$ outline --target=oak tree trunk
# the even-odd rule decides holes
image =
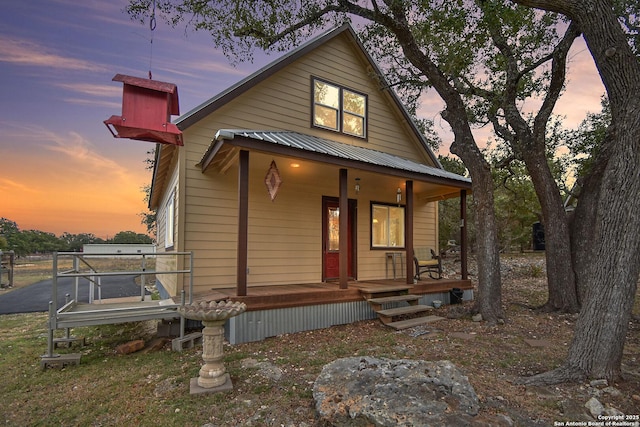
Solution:
[[[502,306],[501,281],[497,230],[495,216],[492,178],[489,165],[476,143],[470,127],[469,120],[463,99],[443,73],[420,48],[413,35],[402,2],[389,4],[393,15],[393,22],[385,21],[380,23],[387,26],[395,35],[403,50],[405,56],[428,80],[446,104],[446,108],[441,114],[451,127],[454,134],[454,140],[450,148],[451,152],[459,156],[469,171],[472,181],[473,200],[475,211],[475,224],[477,232],[477,244],[476,251],[478,270],[478,292],[475,308],[488,323],[496,323],[504,318]]]
[[[548,300],[544,306],[543,310],[575,313],[579,311],[579,304],[575,276],[572,263],[570,234],[569,225],[560,193],[547,162],[544,150],[534,150],[523,150],[523,157],[531,178],[542,209],[542,214],[545,233],[545,250],[548,291]]]
[[[481,314],[483,319],[493,325],[505,318],[502,306],[502,292],[497,228],[495,219],[493,181],[488,163],[479,157],[481,153],[475,153],[473,147],[455,142],[451,147],[451,152],[459,156],[470,171],[472,178],[472,186],[476,233],[476,256],[478,272],[478,290],[476,298],[474,311]]]
[[[574,236],[574,254],[579,268],[576,272],[578,287],[584,297],[583,306],[576,324],[575,332],[565,364],[556,370],[524,380],[525,384],[550,383],[588,378],[603,378],[614,380],[619,376],[624,345],[640,271],[640,135],[640,63],[631,50],[609,2],[594,0],[515,0],[520,3],[562,13],[578,22],[607,91],[612,113],[612,122],[591,176],[587,179],[576,209],[574,233],[583,233]]]
[[[565,84],[567,56],[574,41],[580,34],[579,28],[573,23],[567,27],[563,36],[553,48],[550,56],[551,62],[550,78],[541,105],[532,122],[524,118],[519,99],[520,88],[525,74],[522,69],[521,59],[511,47],[507,37],[499,28],[490,27],[490,33],[494,43],[504,57],[506,75],[503,95],[499,98],[500,108],[495,109],[491,119],[497,134],[503,137],[509,144],[514,152],[520,155],[526,166],[542,210],[542,219],[545,229],[545,252],[547,267],[548,301],[542,308],[549,311],[577,312],[579,308],[574,271],[572,266],[569,225],[560,193],[548,163],[546,134],[550,117]],[[509,126],[504,126],[499,119],[499,110],[504,112],[504,118]],[[483,13],[491,13],[491,7]]]

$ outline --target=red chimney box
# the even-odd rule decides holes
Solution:
[[[115,138],[128,138],[138,140],[183,146],[182,133],[175,124],[171,123],[171,115],[179,115],[179,105],[177,88],[175,84],[118,74],[111,80],[123,82],[122,116],[113,115],[103,122]]]

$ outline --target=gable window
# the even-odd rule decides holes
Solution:
[[[313,126],[324,128],[359,137],[366,138],[366,134],[367,96],[346,88],[314,78],[313,81]]]
[[[372,203],[371,206],[371,247],[384,249],[389,248],[404,248],[405,244],[404,240],[405,234],[405,208],[402,206]]]

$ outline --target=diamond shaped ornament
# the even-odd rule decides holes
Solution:
[[[265,177],[265,184],[267,188],[269,194],[272,202],[276,197],[279,189],[282,183],[282,180],[280,176],[279,171],[274,160],[272,160],[270,167]]]

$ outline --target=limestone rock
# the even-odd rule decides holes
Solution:
[[[279,368],[268,361],[264,361],[260,362],[252,358],[248,358],[243,360],[241,364],[243,369],[252,368],[258,369],[257,373],[261,376],[272,381],[277,382],[281,379],[283,375],[283,371]]]
[[[614,397],[618,397],[622,395],[622,392],[618,389],[612,386],[609,386],[602,389],[602,392],[610,395]]]
[[[478,397],[466,377],[450,361],[424,361],[379,359],[371,357],[350,357],[337,360],[325,366],[314,384],[313,393],[317,412],[323,420],[335,426],[408,426],[431,425],[468,425],[478,413],[479,407]]]
[[[585,405],[585,406],[589,411],[592,416],[597,419],[598,415],[601,415],[604,411],[604,407],[596,398],[592,397]]]
[[[604,410],[604,415],[609,416],[614,416],[623,417],[619,419],[624,419],[624,413],[616,408],[612,407],[606,407]]]

